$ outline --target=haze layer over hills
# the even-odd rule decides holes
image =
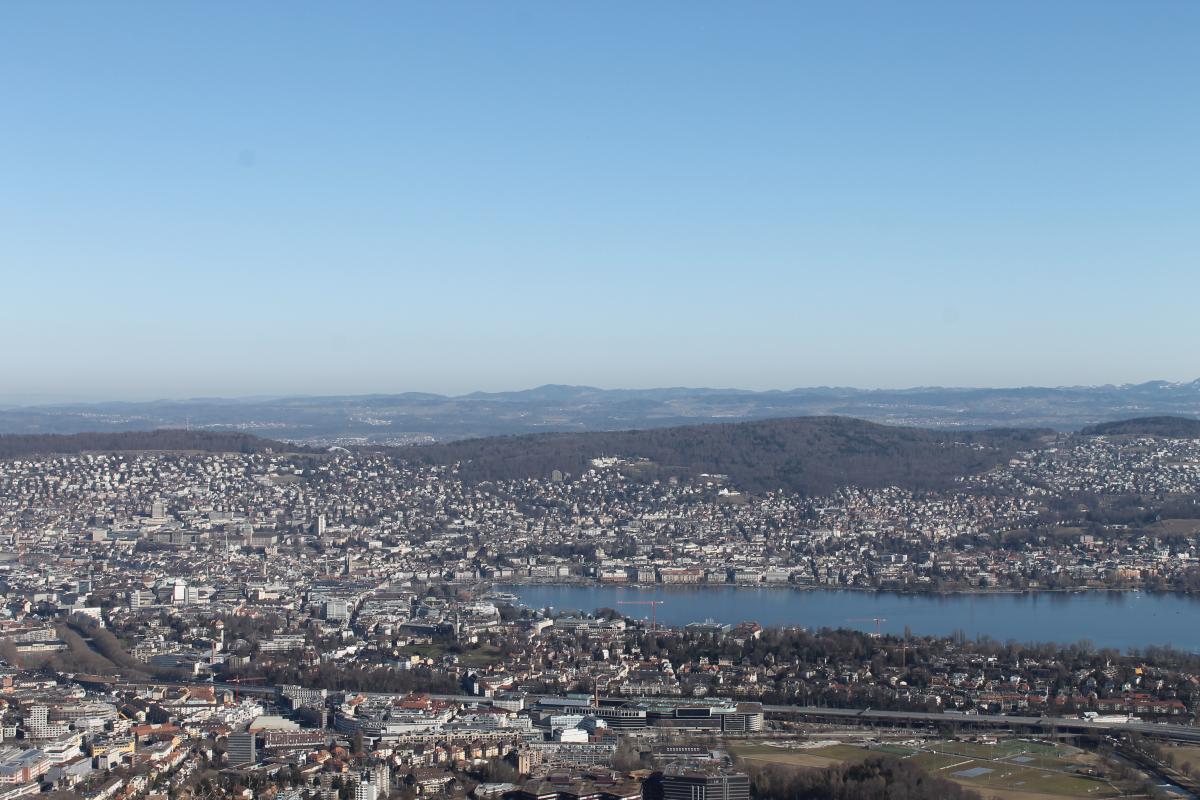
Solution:
[[[842,388],[818,388],[757,392],[729,389],[693,389],[605,390],[586,387],[548,386],[523,391],[447,396],[417,393],[390,395],[213,399],[75,404],[0,408],[0,433],[62,433],[146,430],[166,427],[250,432],[267,437],[319,444],[348,443],[399,444],[453,440],[485,436],[547,432],[611,431],[800,416],[846,416],[882,423],[933,428],[1045,427],[1067,432],[1089,424],[1127,418],[1162,415],[1200,417],[1200,382],[1172,383],[1158,381],[1135,385],[1044,388],[917,388],[901,390],[865,390]]]

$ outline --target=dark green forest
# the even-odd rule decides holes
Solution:
[[[462,478],[475,481],[549,476],[555,469],[575,476],[588,469],[591,459],[604,455],[650,459],[649,477],[706,473],[727,474],[734,485],[751,492],[785,489],[809,495],[825,494],[845,485],[872,487],[896,485],[919,490],[947,488],[960,476],[981,472],[1009,460],[1018,451],[1035,447],[1053,433],[1039,429],[999,429],[976,431],[946,431],[882,425],[845,417],[804,417],[725,424],[713,424],[620,432],[560,433],[488,438],[400,449],[403,458],[429,464],[462,463]]]
[[[1174,416],[1152,416],[1101,423],[1084,427],[1079,433],[1086,436],[1105,435],[1130,435],[1157,436],[1171,438],[1200,438],[1200,420]]]

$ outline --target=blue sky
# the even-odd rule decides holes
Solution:
[[[894,2],[112,3],[0,2],[0,290],[0,396],[93,398],[512,389],[550,382],[619,387],[693,385],[746,387],[1074,384],[1200,378],[1195,312],[1200,273],[1200,2]]]

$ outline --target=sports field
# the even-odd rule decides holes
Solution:
[[[874,745],[869,748],[850,744],[840,744],[809,748],[784,748],[761,744],[748,745],[735,748],[738,755],[750,762],[783,764],[810,768],[865,759],[873,753],[887,754],[903,759],[910,759],[930,772],[975,789],[985,796],[1013,800],[1060,797],[1115,797],[1121,794],[1104,779],[1083,773],[1088,769],[1086,754],[1074,748],[1033,741],[1008,740],[993,744],[950,740],[899,744]]]
[[[836,745],[818,748],[794,749],[761,744],[737,745],[733,750],[744,760],[763,764],[776,764],[801,767],[824,767],[847,762],[863,760],[871,754],[867,749],[852,745]]]

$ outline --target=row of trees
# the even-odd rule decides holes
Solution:
[[[878,637],[851,630],[813,630],[766,628],[758,639],[749,638],[740,642],[729,636],[689,632],[681,634],[641,632],[634,641],[644,655],[667,658],[674,664],[695,663],[703,657],[714,663],[720,659],[755,667],[797,665],[779,672],[777,692],[768,684],[761,698],[767,702],[819,702],[833,706],[869,700],[874,708],[898,707],[891,691],[865,683],[854,684],[855,699],[817,682],[802,681],[803,688],[795,688],[800,665],[867,665],[875,676],[883,675],[888,668],[901,668],[904,683],[920,691],[933,686],[932,664],[950,654],[975,654],[989,661],[985,671],[995,678],[1019,672],[1031,659],[1037,663],[1037,677],[1047,682],[1052,693],[1069,697],[1095,690],[1101,697],[1120,693],[1126,685],[1141,685],[1139,669],[1149,667],[1165,670],[1156,680],[1163,680],[1163,696],[1175,697],[1190,705],[1195,688],[1186,675],[1200,672],[1200,655],[1167,647],[1150,647],[1123,652],[1110,648],[1096,648],[1086,641],[1071,644],[1002,642],[983,635],[972,640],[961,634],[949,638],[882,635]],[[1087,676],[1093,680],[1085,687]]]
[[[292,664],[272,664],[268,666],[257,666],[241,673],[244,678],[247,674],[262,676],[269,685],[296,684],[314,688],[324,688],[332,691],[397,693],[424,692],[452,694],[462,691],[456,679],[444,672],[423,668],[402,670],[385,667],[371,667],[356,665],[341,665],[328,662],[309,667]]]

